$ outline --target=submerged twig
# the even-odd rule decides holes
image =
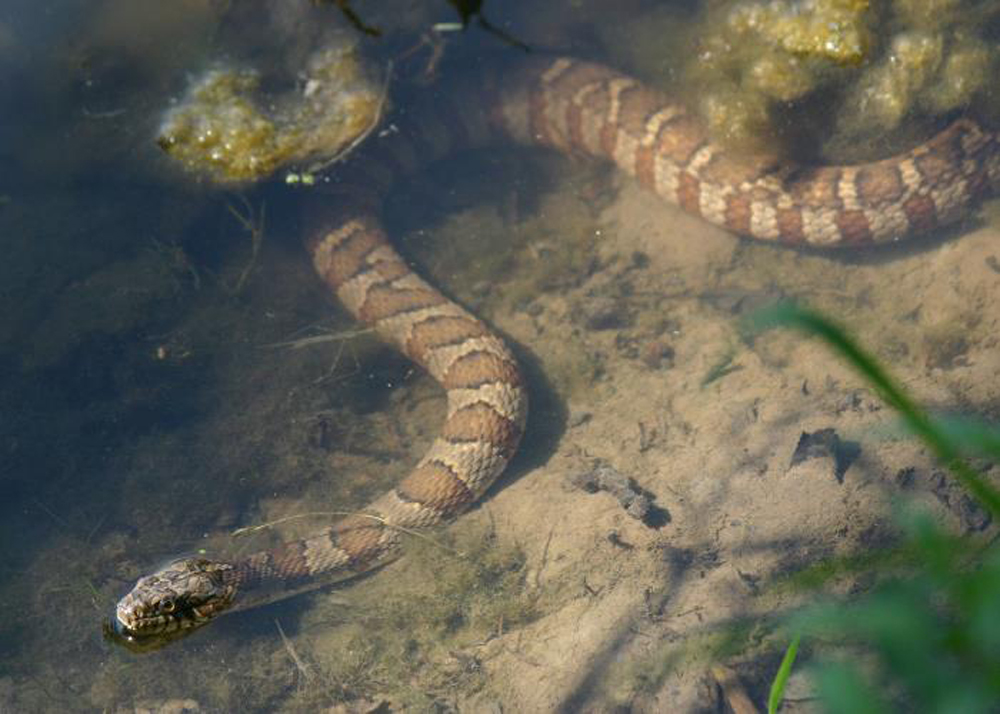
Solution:
[[[295,349],[299,349],[327,342],[338,342],[350,340],[374,332],[374,328],[365,328],[363,329],[351,330],[333,333],[318,335],[273,343],[268,343],[260,346],[263,348],[274,349],[282,348]]]
[[[291,642],[284,633],[279,621],[275,618],[274,622],[286,651],[298,670],[306,680],[312,679],[313,675],[312,668],[300,658]]]
[[[273,520],[266,523],[238,528],[233,531],[230,535],[234,537],[240,537],[273,527],[282,523],[303,518],[322,516],[350,517],[355,516],[369,519],[383,526],[426,541],[459,557],[465,557],[464,553],[451,548],[422,532],[392,523],[379,515],[356,511],[343,511],[336,510],[332,511],[309,512],[294,514]]]
[[[758,714],[759,710],[755,706],[737,675],[732,669],[723,665],[714,665],[710,671],[717,684],[726,703],[735,714]]]
[[[250,258],[240,274],[234,286],[226,289],[233,295],[239,294],[242,290],[251,273],[256,265],[257,259],[264,235],[265,225],[265,203],[261,202],[259,212],[255,212],[248,199],[240,194],[240,199],[244,205],[245,213],[238,211],[231,203],[227,203],[227,209],[250,235],[251,239],[251,254]]]
[[[367,24],[356,11],[352,8],[349,0],[313,0],[318,4],[331,4],[337,7],[348,22],[354,29],[362,33],[371,37],[380,37],[382,33],[381,29],[375,26]]]
[[[37,498],[32,498],[37,507],[62,527],[73,532],[73,527],[63,518],[56,514]]]

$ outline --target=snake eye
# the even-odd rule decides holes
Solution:
[[[173,612],[175,608],[175,601],[169,598],[163,600],[161,604],[162,609],[166,612],[169,613]]]

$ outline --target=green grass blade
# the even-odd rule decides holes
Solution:
[[[933,415],[933,419],[936,426],[961,452],[969,456],[993,459],[1000,459],[1000,427],[995,424],[970,417],[955,415]]]
[[[875,689],[868,684],[855,667],[848,663],[832,663],[821,667],[815,672],[814,677],[817,692],[826,712],[830,714],[887,714],[891,711],[885,704],[882,697],[883,691]]]
[[[786,650],[784,656],[777,672],[771,686],[768,701],[768,714],[776,714],[778,708],[783,700],[784,692],[786,685],[796,658],[801,636],[800,634],[796,634]]]
[[[751,334],[777,327],[790,327],[821,338],[844,358],[872,384],[886,402],[900,413],[908,428],[916,434],[952,473],[996,518],[1000,518],[1000,494],[963,461],[958,450],[943,432],[936,425],[885,372],[875,359],[862,350],[843,330],[819,314],[791,303],[780,303],[751,314],[747,325]]]

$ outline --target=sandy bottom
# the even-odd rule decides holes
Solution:
[[[293,348],[275,345],[309,335],[349,333],[353,329],[324,296],[294,244],[295,213],[269,221],[261,254],[251,263],[249,238],[218,203],[143,198],[142,226],[151,204],[165,235],[216,225],[218,250],[150,239],[115,262],[46,288],[52,297],[3,327],[20,348],[5,387],[10,404],[32,405],[4,435],[15,498],[4,524],[4,603],[21,603],[1,620],[0,711],[525,711],[718,711],[740,686],[761,707],[785,640],[773,633],[776,620],[806,597],[781,578],[825,559],[867,552],[892,542],[894,503],[915,500],[958,533],[991,526],[855,374],[819,343],[785,331],[742,339],[738,319],[779,297],[800,299],[841,321],[885,363],[919,401],[933,408],[995,416],[1000,392],[1000,267],[999,230],[987,219],[933,239],[862,253],[808,254],[740,240],[660,202],[609,171],[555,158],[511,156],[485,165],[512,189],[484,188],[446,167],[436,172],[445,189],[428,209],[424,192],[402,190],[390,225],[423,272],[510,337],[530,373],[533,410],[522,453],[482,504],[430,542],[417,539],[406,558],[361,581],[229,618],[159,653],[138,657],[101,642],[98,623],[133,580],[163,557],[201,548],[243,552],[328,521],[328,516],[294,520],[251,539],[232,539],[231,529],[303,514],[356,508],[403,475],[435,434],[444,399],[430,381],[364,335]],[[644,521],[632,517],[613,493],[583,490],[579,479],[600,466],[652,499],[655,509]],[[844,471],[824,455],[791,464],[801,436],[829,428],[857,452]],[[36,199],[14,195],[0,217],[10,225],[27,225]],[[788,712],[811,707],[808,682],[794,678]],[[63,379],[88,409],[47,396]],[[106,219],[67,228],[41,254]],[[855,578],[841,578],[827,588],[842,594],[865,585]],[[9,288],[30,296],[30,275]]]

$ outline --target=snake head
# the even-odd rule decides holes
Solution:
[[[196,557],[174,560],[156,572],[139,579],[133,589],[117,603],[114,627],[118,636],[131,642],[149,637],[160,637],[181,631],[189,631],[203,625],[228,609],[234,603],[237,587],[232,564]]]

